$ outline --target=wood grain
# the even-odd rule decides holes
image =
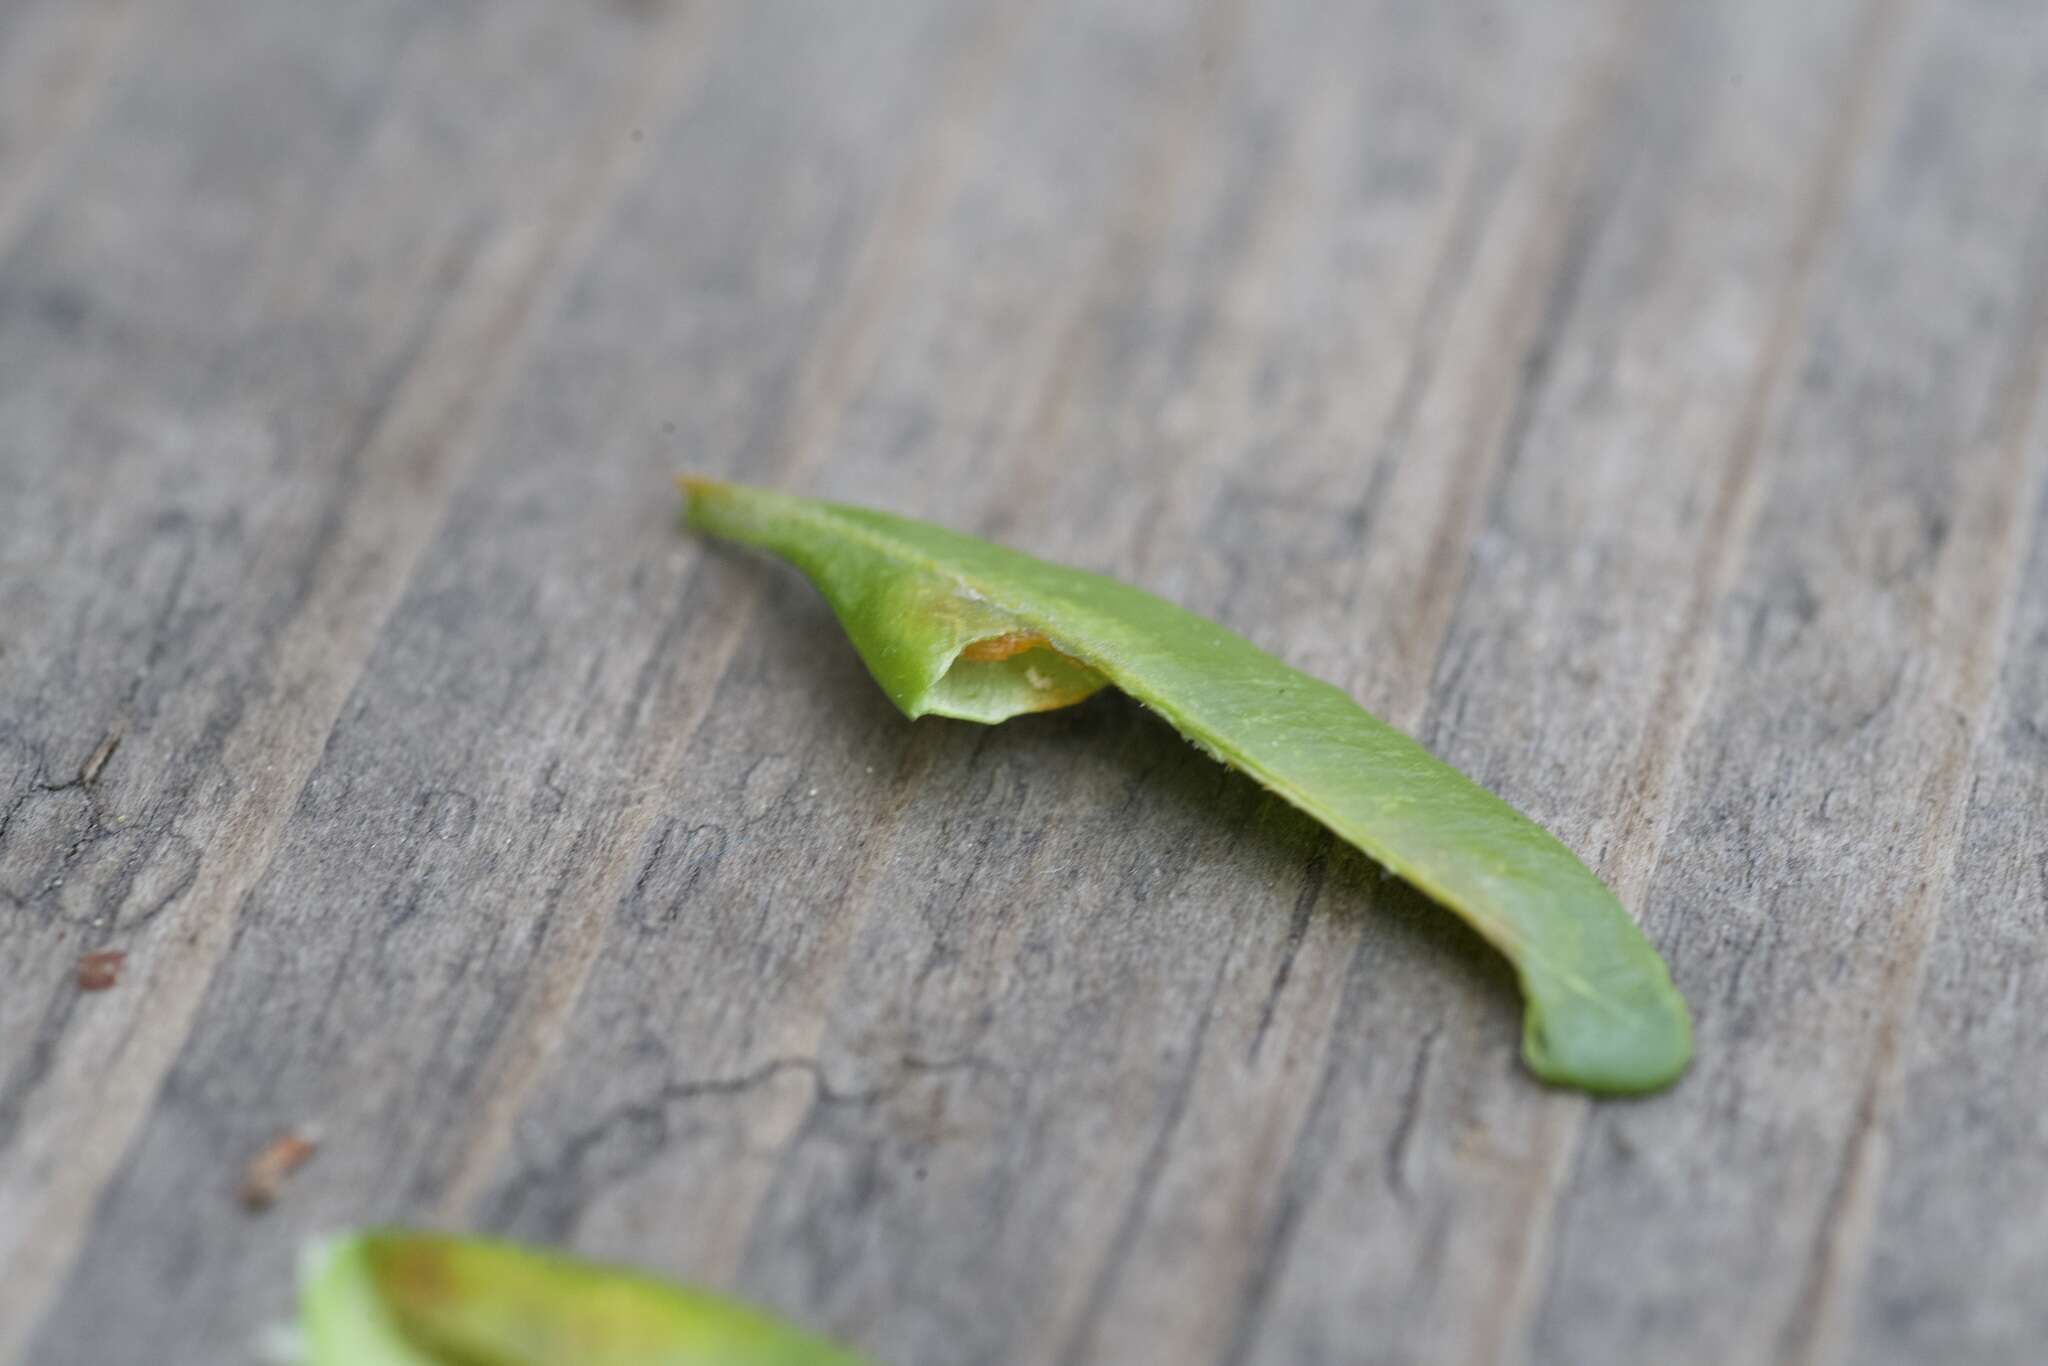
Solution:
[[[377,1218],[485,1229],[627,1260],[748,1295],[898,1363],[2009,1363],[2048,1337],[2043,943],[2048,884],[2048,11],[2025,0],[924,3],[275,4],[22,1],[0,17],[0,1361],[247,1361],[308,1236]],[[1145,583],[1337,682],[1559,832],[1636,907],[1696,1009],[1699,1063],[1668,1095],[1600,1105],[1536,1086],[1514,1063],[1517,1004],[1506,970],[1455,922],[1117,697],[991,729],[896,717],[811,593],[779,566],[683,537],[667,479],[684,469],[887,505]],[[245,1165],[283,1132],[319,1145],[261,1215],[235,1198]],[[125,950],[117,984],[81,994],[78,959]]]

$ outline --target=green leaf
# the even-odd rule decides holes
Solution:
[[[1660,959],[1614,896],[1557,839],[1331,686],[1296,671],[1212,622],[1110,578],[1052,564],[931,525],[871,510],[708,481],[684,480],[691,527],[765,548],[796,564],[824,594],[875,678],[902,711],[986,722],[1074,703],[1109,682],[1156,711],[1205,752],[1243,771],[1459,915],[1511,960],[1526,998],[1523,1056],[1531,1070],[1548,1081],[1606,1093],[1640,1092],[1667,1085],[1683,1071],[1691,1050],[1687,1012]]]
[[[791,1328],[748,1306],[637,1274],[501,1242],[391,1229],[354,1233],[319,1250],[302,1293],[300,1333],[307,1366],[864,1366],[862,1358]]]

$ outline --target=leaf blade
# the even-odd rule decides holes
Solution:
[[[857,1355],[794,1329],[747,1305],[631,1272],[505,1242],[400,1229],[369,1229],[345,1236],[317,1252],[302,1292],[300,1326],[308,1366],[866,1366]]]
[[[1546,1081],[1602,1093],[1636,1093],[1669,1085],[1691,1058],[1690,1018],[1660,958],[1607,888],[1556,838],[1332,686],[1296,671],[1225,628],[1134,587],[890,513],[698,479],[685,482],[691,527],[768,549],[797,565],[822,591],[875,676],[906,716],[924,715],[978,641],[1027,636],[1156,710],[1187,738],[1304,811],[1467,921],[1512,962],[1526,997],[1523,1058]],[[966,719],[995,720],[1030,709],[1015,708],[987,707]]]

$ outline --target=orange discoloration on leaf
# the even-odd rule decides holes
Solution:
[[[1000,662],[1035,648],[1051,648],[1045,637],[1036,633],[1017,631],[973,641],[964,647],[957,658],[967,662]]]

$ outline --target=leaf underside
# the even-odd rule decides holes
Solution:
[[[1557,839],[1333,687],[1294,670],[1222,627],[1128,585],[888,513],[710,481],[685,480],[688,522],[695,529],[759,546],[794,563],[821,590],[878,683],[908,717],[934,714],[985,723],[1074,703],[1110,683],[1159,713],[1195,744],[1290,802],[1466,920],[1511,961],[1526,997],[1522,1057],[1546,1081],[1602,1093],[1638,1093],[1667,1085],[1683,1071],[1691,1051],[1688,1015],[1662,961],[1609,890]]]

